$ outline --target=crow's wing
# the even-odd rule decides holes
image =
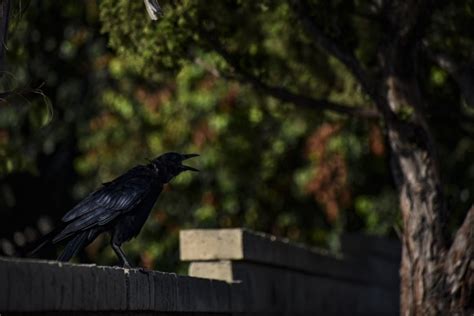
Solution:
[[[138,166],[133,168],[124,174],[109,182],[103,184],[102,188],[90,194],[63,216],[62,221],[65,222],[69,222],[87,213],[93,212],[95,208],[99,208],[111,202],[113,198],[117,198],[117,197],[127,184],[129,182],[129,186],[137,186],[138,190],[142,184],[144,189],[148,189],[149,181],[149,174],[147,168],[143,166]],[[134,190],[131,194],[133,194]]]
[[[66,214],[62,220],[69,224],[53,239],[53,243],[69,237],[72,233],[85,230],[95,226],[102,226],[113,220],[118,216],[132,209],[143,200],[150,191],[154,181],[146,171],[138,167],[131,170],[122,176],[104,186],[87,197]]]

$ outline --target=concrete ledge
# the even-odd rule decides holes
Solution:
[[[232,262],[227,260],[221,261],[201,261],[191,262],[189,268],[189,275],[195,277],[206,278],[231,282],[235,280],[233,273],[233,266]]]
[[[185,261],[204,260],[239,260],[244,259],[244,246],[243,241],[244,229],[190,229],[190,230],[181,230],[179,239],[180,243],[180,259]]]
[[[374,284],[390,288],[396,287],[398,283],[398,262],[390,265],[388,273],[382,269],[389,267],[384,262],[382,267],[376,262],[371,262],[371,265],[352,256],[339,257],[333,256],[323,250],[307,247],[268,235],[243,229],[194,229],[180,231],[180,246],[181,260],[192,261],[190,274],[201,277],[215,278],[221,280],[230,280],[230,275],[223,265],[219,264],[220,273],[211,270],[216,267],[217,263],[205,264],[196,264],[200,261],[239,261],[252,262],[281,267],[316,275],[366,284]]]

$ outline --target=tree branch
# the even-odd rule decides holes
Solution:
[[[376,102],[379,100],[375,87],[361,66],[359,62],[352,52],[345,51],[336,41],[325,34],[320,28],[311,18],[308,14],[308,4],[303,0],[291,0],[291,3],[295,12],[300,19],[306,31],[311,37],[314,42],[322,49],[339,60],[340,62],[344,64],[360,83],[364,91]]]
[[[471,107],[474,107],[474,92],[472,88],[474,85],[474,66],[469,64],[462,64],[455,61],[454,59],[447,55],[442,53],[434,53],[428,52],[429,56],[443,69],[452,76],[452,77],[456,82],[461,90],[465,100]]]
[[[256,88],[282,101],[292,103],[298,106],[306,107],[312,109],[333,111],[341,114],[345,114],[368,119],[374,119],[379,117],[378,112],[374,110],[348,106],[332,102],[326,99],[317,99],[294,93],[282,87],[269,85],[261,81],[253,76],[247,75],[242,78]]]
[[[158,17],[164,16],[161,8],[157,0],[144,0],[144,5],[145,3],[146,10],[151,20],[158,20]]]
[[[6,103],[8,99],[17,96],[22,98],[28,100],[28,97],[34,97],[40,95],[44,97],[46,97],[45,96],[41,88],[43,87],[44,83],[42,83],[36,88],[19,88],[12,90],[0,92],[0,105],[2,105]]]
[[[474,228],[474,204],[467,213],[463,223],[456,233],[454,241],[450,248],[445,265],[445,270],[447,274],[446,282],[449,293],[445,293],[454,299],[450,302],[454,305],[450,307],[468,307],[472,302],[470,300],[474,294]]]
[[[7,37],[9,17],[10,5],[10,0],[1,0],[0,3],[0,59],[0,78],[3,74],[4,68],[4,63]]]
[[[292,103],[297,106],[305,107],[310,109],[327,110],[342,114],[350,115],[361,118],[370,119],[375,119],[380,117],[378,112],[373,109],[368,109],[353,107],[332,102],[326,99],[316,99],[308,96],[297,94],[283,87],[270,85],[264,82],[256,76],[244,70],[240,65],[238,59],[226,50],[223,47],[218,41],[208,34],[207,34],[206,38],[212,47],[234,70],[239,76],[231,78],[244,83],[248,83],[257,89],[268,94],[269,95],[282,101]]]

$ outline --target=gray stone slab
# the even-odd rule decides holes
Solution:
[[[194,277],[207,278],[216,280],[220,280],[228,282],[234,281],[232,270],[232,262],[228,260],[222,260],[218,261],[199,261],[191,262],[188,270],[188,274]]]
[[[377,283],[378,279],[371,276],[372,273],[366,263],[354,260],[350,257],[346,258],[334,256],[323,250],[304,246],[300,244],[290,242],[285,239],[279,239],[272,236],[243,229],[194,229],[180,231],[180,251],[182,260],[193,261],[225,260],[254,262],[287,268],[312,274],[325,276],[362,283]],[[215,277],[211,275],[205,275],[201,273],[200,276],[207,277]],[[201,272],[205,270],[201,265]]]
[[[193,229],[189,230],[184,230],[180,231],[180,258],[185,261],[202,260],[223,260],[221,259],[237,260],[244,259],[244,252],[243,237],[244,231],[241,229]]]

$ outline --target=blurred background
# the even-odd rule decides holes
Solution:
[[[13,91],[0,101],[0,256],[25,256],[27,247],[50,230],[71,207],[91,191],[137,164],[142,164],[164,152],[171,151],[201,154],[191,164],[201,170],[200,174],[183,173],[165,188],[140,235],[123,247],[132,261],[142,266],[167,271],[184,271],[178,259],[178,234],[180,229],[245,227],[337,251],[339,236],[346,232],[360,232],[397,238],[401,228],[397,195],[389,170],[389,156],[382,127],[377,120],[364,120],[298,107],[276,100],[226,75],[229,66],[215,53],[211,51],[197,31],[203,14],[222,22],[221,30],[227,47],[241,51],[241,63],[273,83],[296,89],[312,96],[361,107],[369,106],[357,84],[342,66],[312,46],[301,32],[293,28],[294,20],[284,1],[250,1],[243,4],[238,1],[215,1],[207,4],[182,1],[170,6],[163,0],[165,16],[156,23],[149,20],[142,1],[12,1],[5,65],[0,82],[0,92]],[[474,183],[473,134],[459,125],[456,116],[459,107],[452,106],[450,118],[435,109],[431,118],[437,127],[445,181],[451,209],[464,211],[472,198]],[[343,35],[348,45],[355,45],[359,36],[377,39],[377,31],[363,17],[341,25],[344,14],[336,16],[323,15],[331,32]],[[439,103],[457,98],[457,88],[446,72],[434,66],[426,66],[426,87]],[[77,261],[115,264],[116,260],[105,234],[79,254]],[[62,247],[58,245],[41,250],[39,257],[53,259]],[[360,55],[369,61],[377,48],[368,45],[360,47]],[[332,4],[342,10],[347,0]],[[451,220],[456,225],[456,215],[454,211]]]

